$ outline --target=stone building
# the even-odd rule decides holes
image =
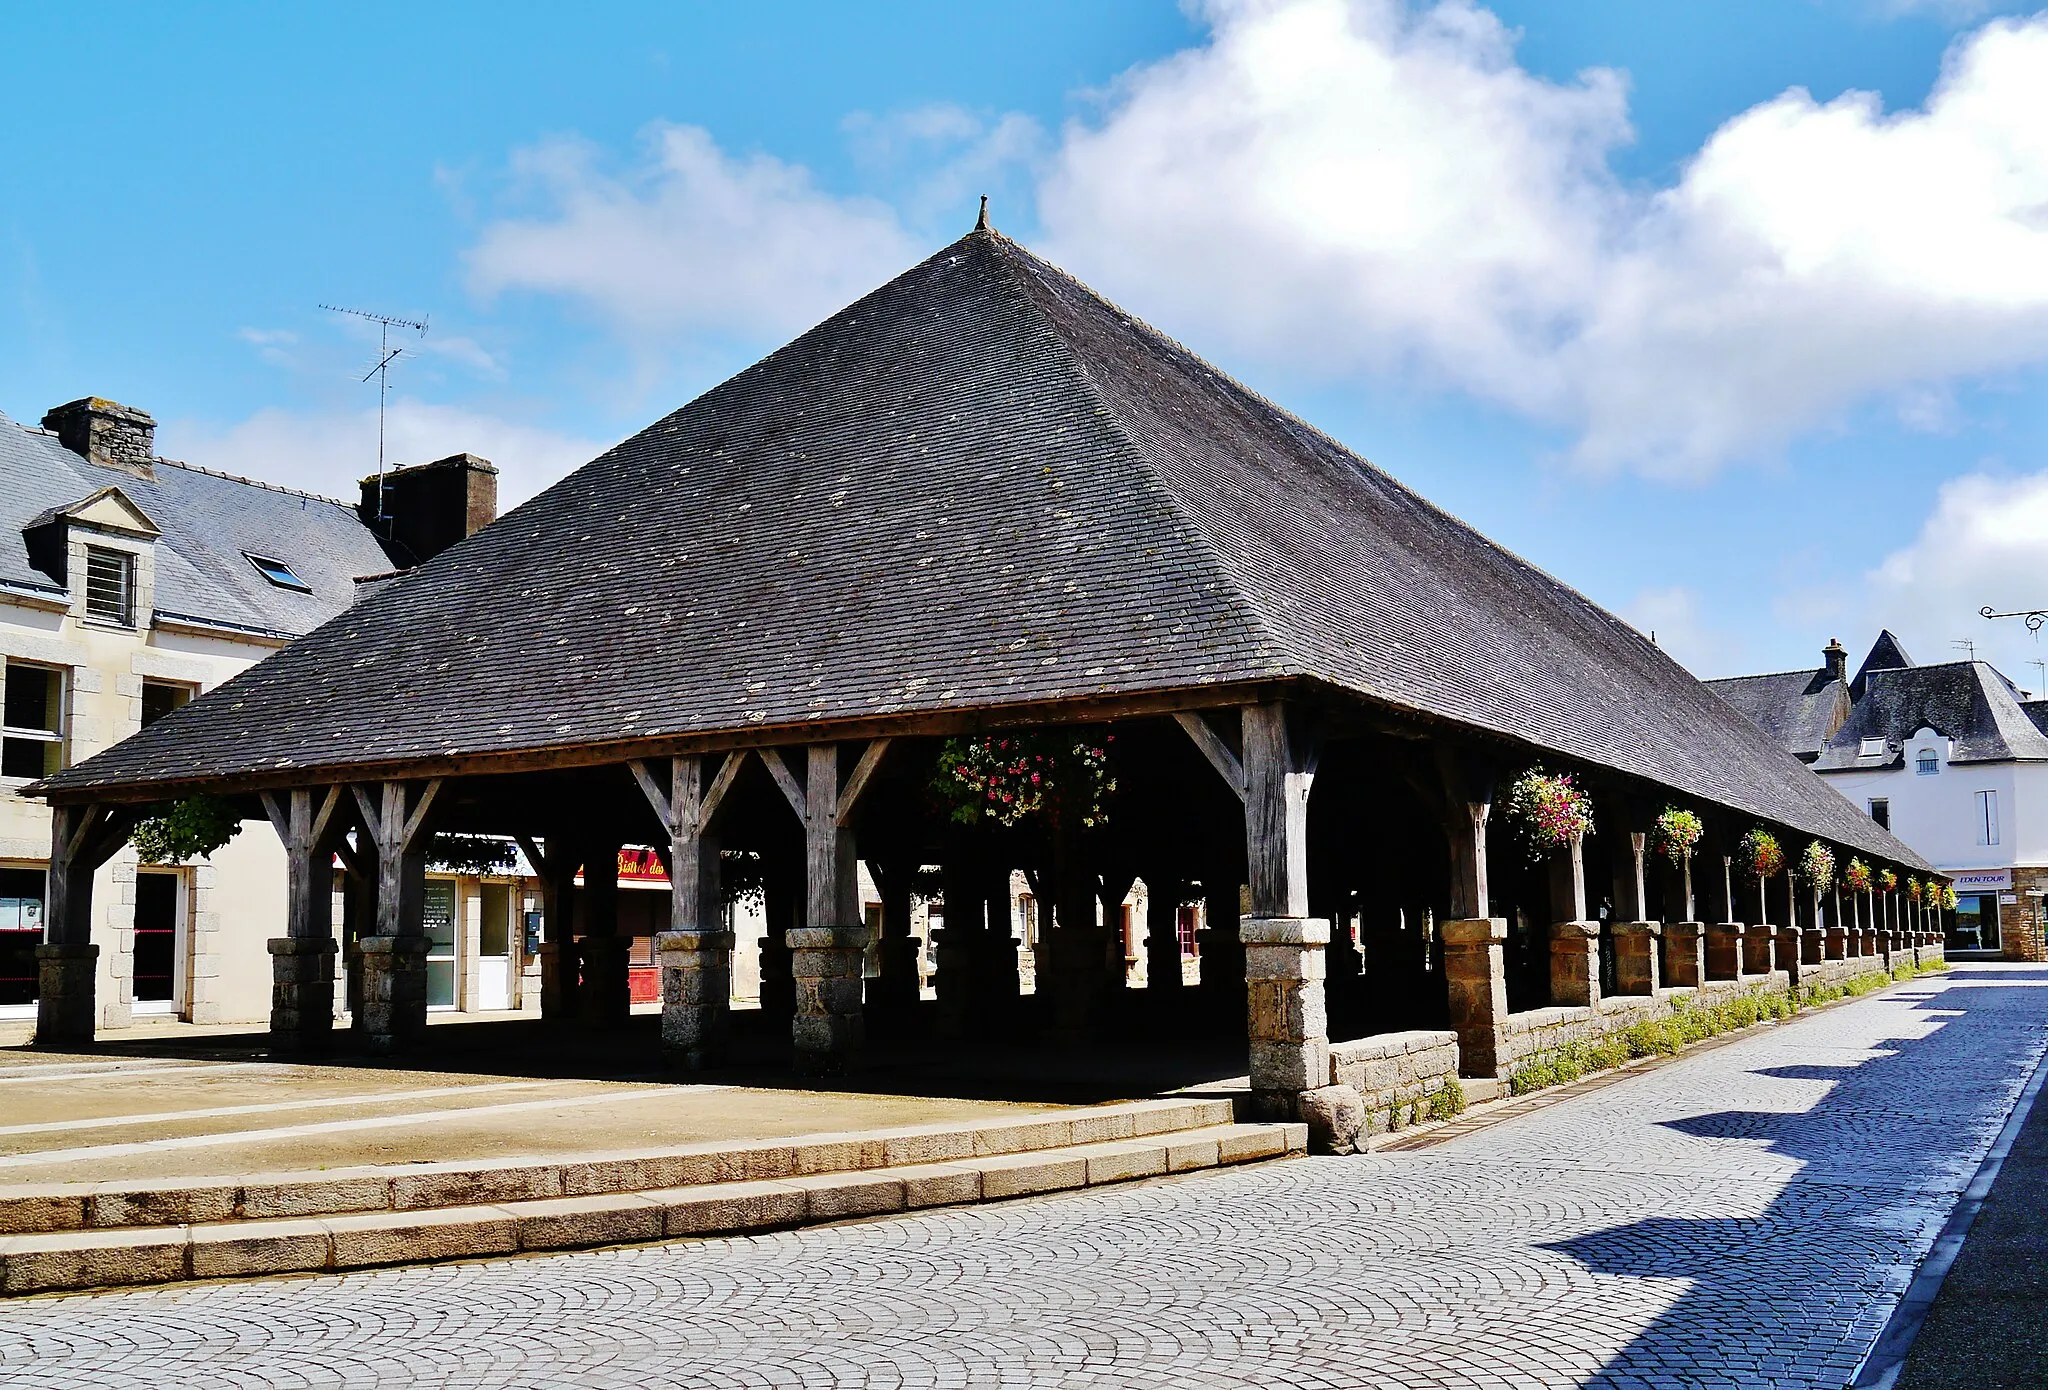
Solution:
[[[88,1030],[90,867],[122,839],[135,804],[206,791],[287,823],[293,890],[285,935],[270,944],[279,1042],[318,1046],[331,1018],[333,939],[326,874],[339,847],[365,914],[363,1006],[373,1045],[404,1048],[420,1039],[420,844],[435,829],[519,836],[543,881],[545,1012],[602,1024],[628,1009],[627,949],[616,925],[618,848],[656,845],[676,886],[660,950],[664,1045],[682,1066],[715,1064],[732,1034],[727,875],[753,875],[764,903],[761,1009],[806,1072],[847,1066],[873,1026],[915,1010],[911,906],[923,868],[937,865],[945,908],[929,1022],[943,1036],[1032,1036],[1055,1042],[1204,1025],[1246,1038],[1256,1107],[1293,1114],[1334,1084],[1379,1094],[1407,1077],[1500,1076],[1533,1046],[1669,1003],[1672,988],[1785,986],[1810,938],[1815,971],[1924,945],[1921,924],[1819,894],[1783,893],[1776,925],[1726,869],[1736,836],[1758,824],[1919,873],[1926,865],[1626,625],[982,224],[961,239],[209,696],[38,788],[55,806],[59,868],[41,1028],[54,1040]],[[1532,763],[1574,773],[1595,798],[1596,832],[1547,865],[1533,865],[1494,827],[1495,788]],[[943,801],[955,760],[1039,756],[1057,765],[1055,809],[1008,825]],[[1688,873],[1647,853],[1649,822],[1670,803],[1695,809],[1708,827]],[[1148,987],[1134,990],[1115,916],[1137,882],[1148,885]],[[1035,994],[1021,998],[1015,879],[1033,884]],[[1204,907],[1198,982],[1182,985],[1183,908]],[[576,948],[561,929],[563,892],[581,870],[586,907]],[[856,882],[865,865],[881,901],[864,922]],[[878,975],[862,979],[870,931],[880,932]]]
[[[1853,677],[1848,675],[1846,649],[1831,639],[1818,670],[1712,680],[1706,684],[1820,773],[1829,784],[1954,879],[1959,905],[1946,930],[1949,951],[1998,953],[2015,960],[2048,961],[2043,924],[2048,882],[2048,700],[2033,699],[1990,664],[1976,660],[1916,665],[1893,634],[1883,631]]]
[[[35,948],[42,944],[51,817],[48,807],[21,794],[27,784],[104,750],[272,654],[352,605],[359,580],[409,565],[482,525],[495,507],[494,469],[467,456],[390,475],[385,499],[406,530],[387,538],[345,503],[157,458],[150,415],[103,399],[87,398],[53,409],[36,429],[0,416],[0,521],[17,539],[0,550],[0,654],[5,660],[5,728],[0,737],[0,1018],[34,1016],[38,992]],[[226,1022],[267,1018],[272,984],[263,946],[283,914],[286,868],[282,846],[266,824],[254,821],[222,850],[191,866],[142,865],[126,850],[99,869],[89,934],[99,947],[96,1022],[118,1029],[140,1015]],[[469,902],[482,886],[450,883]],[[362,510],[375,517],[373,478]]]

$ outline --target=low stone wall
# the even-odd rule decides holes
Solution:
[[[1503,1078],[1525,1059],[1573,1043],[1594,1043],[1644,1021],[1672,1016],[1680,1005],[1692,1001],[1708,1005],[1758,989],[1782,993],[1791,987],[1785,971],[1774,971],[1768,976],[1747,976],[1738,981],[1711,981],[1697,989],[1660,989],[1655,995],[1616,995],[1603,997],[1592,1006],[1549,1007],[1506,1016],[1497,1050]]]
[[[1383,1125],[1386,1112],[1398,1105],[1404,1107],[1439,1090],[1458,1075],[1459,1055],[1457,1034],[1448,1030],[1419,1030],[1375,1035],[1330,1046],[1330,1084],[1353,1087],[1369,1112],[1377,1112]]]

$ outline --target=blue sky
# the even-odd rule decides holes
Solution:
[[[393,448],[407,462],[467,447],[494,458],[522,497],[969,227],[976,193],[993,194],[997,223],[1512,548],[1645,628],[1702,675],[1809,665],[1830,635],[1860,651],[1886,622],[1924,662],[1965,637],[2034,689],[2048,650],[1974,610],[2048,603],[2048,134],[2048,20],[1986,4],[1837,0],[1409,6],[1374,0],[1199,6],[1119,4],[587,5],[573,18],[525,6],[9,6],[10,48],[42,56],[0,84],[0,409],[20,420],[88,392],[153,411],[167,455],[341,495],[376,459],[369,342],[322,301],[431,316],[394,383]]]

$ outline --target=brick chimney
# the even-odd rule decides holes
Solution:
[[[94,463],[153,478],[155,420],[147,413],[103,398],[88,396],[57,407],[44,414],[41,426],[54,432],[64,446]]]
[[[1846,669],[1847,651],[1836,638],[1831,638],[1830,642],[1823,650],[1824,665],[1829,679],[1836,682],[1845,681],[1847,677]]]
[[[464,452],[429,463],[389,470],[382,478],[382,514],[379,509],[379,478],[374,475],[362,479],[358,515],[377,533],[395,545],[401,565],[420,564],[489,524],[497,515],[497,468],[487,460]]]

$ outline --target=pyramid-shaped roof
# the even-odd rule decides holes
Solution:
[[[1382,704],[1485,729],[1912,863],[1911,855],[1634,630],[995,232],[978,229],[230,683],[47,784],[55,791],[605,744],[1294,679],[1318,680]]]

